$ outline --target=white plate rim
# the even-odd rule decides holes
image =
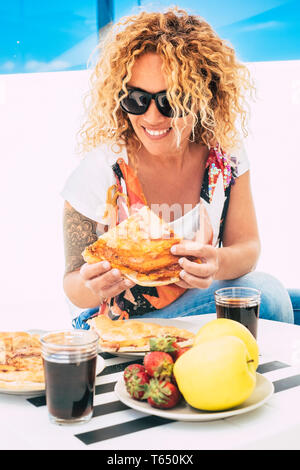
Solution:
[[[135,318],[133,317],[128,320],[134,320],[138,321],[155,323],[159,324],[163,326],[173,326],[185,329],[195,333],[200,329],[200,326],[194,322],[191,321],[179,320],[180,317],[176,318],[169,318],[171,319],[165,318]],[[99,347],[100,353],[108,353],[120,357],[144,357],[148,351],[126,352],[127,351],[117,352],[113,352],[102,350],[100,345]]]
[[[210,421],[222,419],[246,413],[258,408],[264,404],[270,399],[274,392],[274,385],[268,378],[263,375],[256,372],[257,383],[253,392],[249,398],[241,405],[232,409],[218,412],[207,412],[195,409],[194,413],[176,413],[176,407],[168,410],[154,408],[144,401],[133,400],[128,394],[125,387],[123,376],[120,377],[115,386],[114,390],[120,401],[131,408],[141,412],[177,421]],[[245,406],[260,385],[266,388],[264,397],[251,405]],[[191,408],[185,403],[186,407],[191,410]]]

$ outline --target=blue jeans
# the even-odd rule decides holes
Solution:
[[[294,289],[290,288],[288,290],[289,295],[291,299],[292,304],[294,313],[294,323],[298,325],[300,325],[300,289],[292,288]]]
[[[277,279],[268,274],[255,271],[236,279],[224,281],[214,281],[208,289],[189,289],[180,297],[170,305],[162,309],[144,314],[141,318],[153,318],[158,317],[169,318],[212,313],[216,312],[215,306],[214,295],[215,290],[225,287],[235,286],[250,287],[260,289],[262,293],[260,310],[259,314],[260,318],[285,322],[290,323],[294,323],[294,315],[292,302],[289,293]],[[291,290],[293,303],[300,313],[300,290],[296,289]]]

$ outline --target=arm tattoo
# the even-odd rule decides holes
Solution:
[[[96,232],[97,222],[94,221],[76,211],[73,207],[66,203],[64,210],[63,219],[64,249],[65,255],[65,274],[80,268],[85,262],[82,256],[82,253],[85,247],[96,241],[99,238]]]

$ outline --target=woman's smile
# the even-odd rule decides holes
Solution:
[[[141,126],[143,129],[145,134],[149,139],[154,140],[159,140],[163,139],[167,136],[169,135],[172,130],[172,128],[171,127],[162,129],[152,129],[148,127]]]

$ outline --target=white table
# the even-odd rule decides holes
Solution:
[[[94,415],[89,423],[69,426],[57,426],[49,422],[44,396],[28,399],[29,397],[0,394],[0,449],[46,449],[111,450],[113,455],[118,450],[147,449],[151,450],[204,449],[300,449],[300,326],[270,321],[260,319],[258,342],[261,350],[259,371],[274,383],[275,392],[269,401],[257,409],[245,414],[215,421],[205,422],[186,422],[174,421],[166,423],[162,420],[125,407],[118,399],[113,391],[115,383],[127,362],[137,360],[112,356],[105,359],[106,367],[98,377],[94,405]],[[216,315],[204,315],[195,317],[184,317],[184,321],[198,322],[199,327]]]

